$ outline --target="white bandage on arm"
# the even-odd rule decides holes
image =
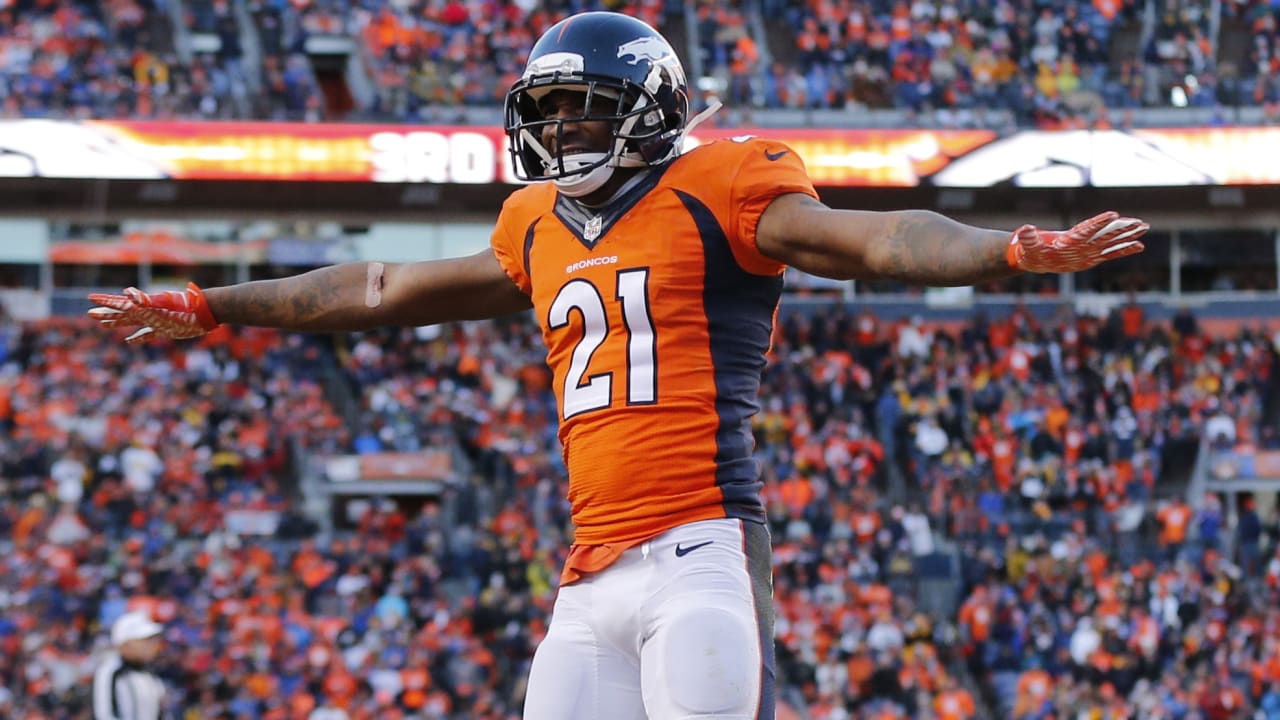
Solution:
[[[385,264],[380,262],[369,262],[367,270],[367,279],[365,297],[365,303],[368,308],[376,308],[382,303],[383,293]]]

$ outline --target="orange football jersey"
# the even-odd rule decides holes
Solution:
[[[550,182],[522,188],[506,200],[491,241],[496,255],[510,278],[530,297],[543,334],[560,410],[559,435],[569,476],[569,495],[576,532],[563,580],[567,583],[610,564],[622,551],[683,523],[727,517],[764,521],[750,419],[758,410],[758,389],[782,285],[783,266],[758,252],[754,230],[772,199],[789,192],[817,196],[799,157],[783,144],[757,139],[711,142],[632,179],[607,207],[589,208],[559,194]]]

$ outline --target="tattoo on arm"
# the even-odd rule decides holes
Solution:
[[[888,225],[888,232],[879,241],[883,246],[883,266],[874,269],[882,276],[914,283],[938,286],[965,285],[1008,277],[1017,274],[1004,259],[1009,235],[1000,231],[986,230],[963,224],[929,211],[906,211],[893,214]]]
[[[532,307],[529,297],[520,292],[502,270],[490,250],[469,257],[408,264],[392,264],[357,262],[325,267],[291,277],[205,290],[214,318],[223,323],[317,332],[361,331],[386,326],[420,326],[452,321],[490,318],[522,311]]]
[[[224,323],[306,330],[328,330],[370,324],[374,313],[365,305],[366,263],[353,263],[322,268],[297,276],[274,280],[257,281],[226,287],[209,289],[205,292],[217,321]]]
[[[315,318],[326,311],[331,311],[352,303],[342,301],[338,296],[341,285],[334,283],[316,281],[293,289],[289,297],[294,318],[304,321]]]

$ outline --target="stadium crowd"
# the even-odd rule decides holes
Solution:
[[[441,121],[454,106],[499,106],[538,33],[572,11],[603,8],[627,12],[683,39],[692,27],[690,47],[710,84],[691,77],[705,102],[712,94],[739,108],[897,108],[911,111],[925,125],[1047,126],[1104,120],[1103,108],[1262,106],[1280,113],[1280,62],[1277,58],[1277,9],[1264,0],[1223,3],[1222,17],[1211,18],[1202,3],[1164,0],[1145,46],[1112,43],[1113,29],[1122,25],[1136,38],[1144,16],[1135,0],[1069,0],[1057,4],[1029,0],[812,0],[804,3],[764,2],[757,23],[742,3],[702,0],[693,3],[694,22],[684,22],[684,3],[660,0],[523,2],[272,0],[129,0],[17,0],[0,9],[0,101],[7,117],[48,117]],[[351,40],[369,90],[364,103],[349,102],[339,83],[325,93],[308,56],[309,42],[334,38]],[[1232,22],[1247,28],[1246,48],[1217,48],[1214,28]]]
[[[544,632],[569,532],[553,407],[536,329],[522,317],[503,321],[328,338],[226,328],[202,341],[132,349],[76,320],[4,325],[0,337],[0,607],[0,715],[18,720],[85,718],[85,684],[112,620],[127,609],[146,609],[167,627],[160,671],[169,680],[174,718],[251,720],[516,718],[531,653]],[[1040,319],[1025,311],[937,327],[822,307],[783,315],[754,425],[774,540],[779,674],[784,704],[811,720],[979,717],[984,706],[1012,718],[1062,717],[1088,707],[1091,717],[1275,717],[1280,698],[1277,649],[1280,526],[1271,505],[1245,506],[1235,529],[1226,527],[1222,505],[1211,497],[1193,506],[1161,489],[1189,467],[1202,432],[1221,445],[1273,447],[1273,339],[1248,327],[1212,340],[1185,311],[1170,324],[1147,322],[1138,306],[1120,307],[1106,320],[1066,315]],[[470,472],[436,501],[418,505],[374,498],[348,529],[326,534],[292,510],[293,442],[310,456],[457,446]],[[349,427],[321,388],[320,368],[341,366],[361,409]],[[938,558],[957,558],[943,601],[922,587]],[[251,521],[274,510],[285,516],[274,532]]]

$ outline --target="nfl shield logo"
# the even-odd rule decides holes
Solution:
[[[584,236],[587,241],[594,241],[600,235],[602,228],[602,218],[599,216],[593,216],[586,224],[584,228]]]

